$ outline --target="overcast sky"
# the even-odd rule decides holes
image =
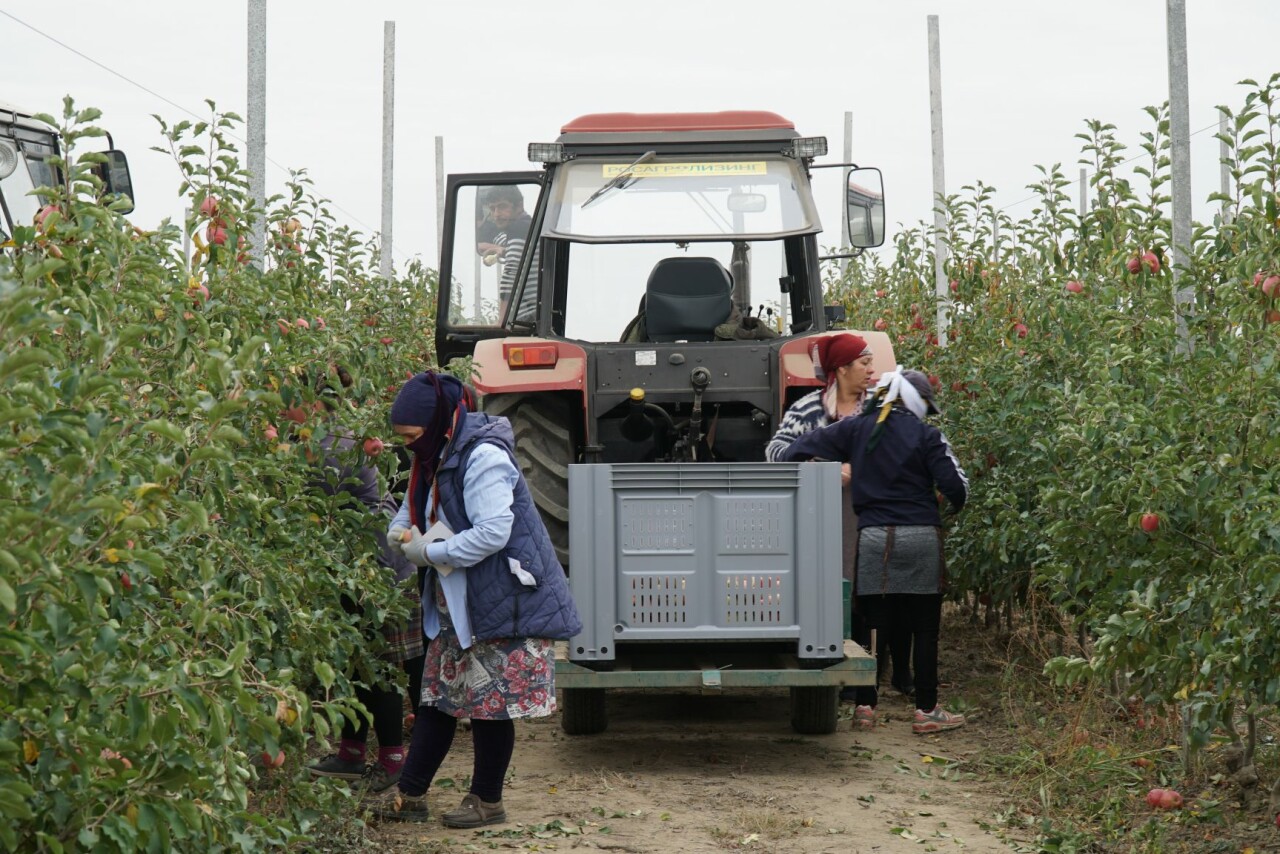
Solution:
[[[1113,122],[1131,148],[1150,124],[1141,108],[1167,100],[1166,0],[1077,0],[1073,3],[1000,0],[769,3],[744,0],[620,3],[591,0],[456,2],[271,0],[268,4],[267,155],[275,164],[308,170],[319,193],[333,200],[338,218],[363,232],[377,232],[381,219],[381,148],[384,21],[396,23],[394,239],[397,266],[415,255],[436,264],[434,137],[444,137],[446,172],[526,169],[526,143],[553,140],[567,120],[589,112],[766,109],[791,118],[802,135],[827,135],[834,163],[843,151],[843,113],[852,110],[854,160],[883,169],[890,222],[911,224],[930,218],[931,172],[927,15],[940,15],[947,192],[979,180],[998,188],[998,200],[1016,218],[1030,213],[1026,185],[1037,179],[1036,165],[1060,162],[1070,178],[1078,179],[1079,133],[1088,117]],[[138,0],[20,3],[0,2],[0,100],[56,114],[64,94],[105,111],[101,122],[130,157],[138,206],[132,219],[145,228],[182,213],[177,169],[168,157],[149,150],[162,142],[153,113],[171,122],[207,113],[203,100],[246,114],[246,2],[184,3]],[[1217,125],[1216,104],[1240,106],[1246,77],[1263,81],[1279,68],[1280,2],[1273,0],[1186,0],[1192,131]],[[1192,139],[1193,189],[1199,220],[1212,216],[1202,199],[1218,187],[1218,144],[1209,129]],[[818,198],[833,245],[840,220],[834,184]],[[269,164],[268,193],[281,190],[287,172]]]

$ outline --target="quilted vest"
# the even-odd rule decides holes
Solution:
[[[513,524],[507,546],[466,570],[468,611],[475,640],[521,637],[568,639],[581,632],[582,624],[563,569],[522,474],[514,487]],[[458,532],[473,526],[466,512],[462,481],[472,452],[482,443],[501,447],[519,470],[514,454],[514,438],[508,419],[480,413],[468,413],[459,423],[450,451],[436,471],[440,500],[447,518]],[[511,557],[535,578],[536,586],[523,585],[510,569]]]

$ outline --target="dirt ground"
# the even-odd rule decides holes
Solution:
[[[471,741],[461,732],[429,795],[433,820],[415,825],[370,822],[368,841],[389,851],[452,852],[485,850],[659,852],[793,852],[797,854],[943,851],[998,852],[1028,850],[995,823],[1003,798],[997,785],[979,781],[971,769],[998,725],[976,688],[961,680],[943,686],[943,700],[958,697],[971,719],[968,727],[933,737],[910,734],[910,701],[893,691],[882,692],[879,727],[872,731],[852,731],[846,706],[836,734],[800,737],[790,730],[786,689],[739,690],[716,695],[618,691],[608,694],[609,730],[596,736],[565,737],[556,717],[517,723],[517,742],[504,798],[510,822],[476,831],[448,830],[435,817],[456,805],[470,781]]]

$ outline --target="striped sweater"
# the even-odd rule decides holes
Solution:
[[[795,401],[784,415],[775,434],[765,448],[765,460],[772,462],[781,461],[783,454],[796,439],[809,432],[826,426],[836,420],[836,387],[834,383],[826,389],[817,389]]]

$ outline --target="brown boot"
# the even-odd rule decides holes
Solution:
[[[445,826],[455,828],[475,828],[507,821],[503,802],[490,803],[484,802],[475,794],[466,794],[459,807],[443,814],[442,822]]]

